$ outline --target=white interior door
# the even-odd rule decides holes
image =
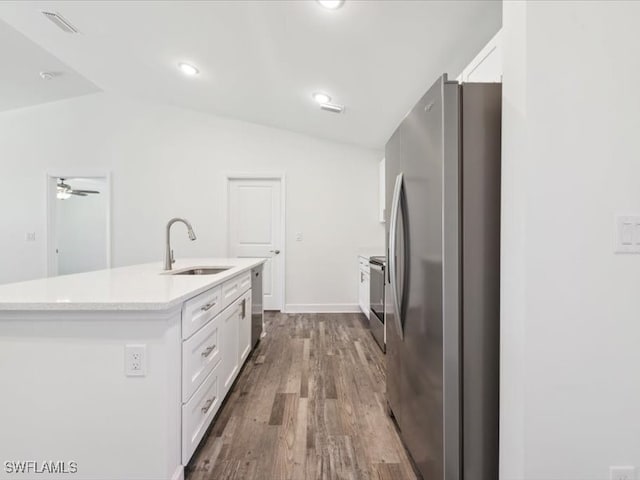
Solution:
[[[231,257],[255,257],[268,259],[264,266],[263,282],[264,306],[265,310],[283,310],[283,277],[284,273],[283,262],[284,257],[282,231],[282,185],[280,179],[230,178],[228,192],[229,253]]]

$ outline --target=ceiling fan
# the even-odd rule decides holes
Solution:
[[[57,185],[57,193],[56,195],[58,199],[65,200],[71,197],[71,195],[82,196],[87,196],[90,194],[99,194],[99,191],[91,190],[77,190],[73,189],[70,185],[66,184],[64,178],[59,178]]]

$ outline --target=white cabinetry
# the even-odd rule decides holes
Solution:
[[[183,304],[182,311],[182,332],[183,338],[187,338],[205,325],[222,310],[221,297],[221,286],[217,286],[200,294],[188,300]]]
[[[239,324],[241,311],[240,300],[232,304],[222,315],[221,325],[223,342],[221,366],[222,394],[227,395],[239,369],[238,355],[239,345]]]
[[[369,318],[370,312],[370,271],[369,258],[361,256],[358,257],[359,263],[359,303],[361,311]]]
[[[252,292],[248,291],[242,298],[241,309],[241,313],[239,321],[239,362],[241,366],[248,356],[251,350],[251,325],[252,317],[251,319],[252,305]]]
[[[200,265],[225,265],[230,267],[219,275],[186,277],[169,275],[162,271],[158,262],[68,276],[47,278],[0,287],[0,376],[6,385],[17,386],[3,389],[0,398],[0,449],[6,459],[47,459],[59,452],[72,454],[82,479],[175,480],[184,478],[184,469],[215,420],[231,387],[251,354],[251,304],[256,294],[251,288],[251,269],[265,263],[263,259],[225,258],[177,260],[176,271]],[[143,351],[137,376],[130,376],[133,365],[132,351]],[[108,445],[110,455],[105,455],[100,445]],[[74,475],[52,475],[56,478],[70,479]]]
[[[228,393],[251,349],[251,272],[246,272],[185,302],[182,311],[183,338],[182,349],[182,463],[187,463],[207,430],[225,397]]]
[[[502,55],[501,32],[500,30],[476,56],[463,71],[458,78],[459,81],[468,82],[489,82],[493,83],[502,81],[502,75],[503,71],[502,64]]]
[[[183,374],[182,377],[182,399],[184,403],[189,399],[207,376],[217,365],[221,359],[220,347],[221,343],[220,320],[221,316],[217,316],[204,327],[189,339],[183,342],[182,355]]]
[[[182,459],[183,465],[186,465],[208,428],[219,408],[224,395],[220,392],[221,383],[219,374],[221,365],[219,363],[209,374],[189,401],[182,406]]]
[[[246,272],[233,279],[226,282],[222,285],[222,308],[225,308],[251,286],[251,272]]]

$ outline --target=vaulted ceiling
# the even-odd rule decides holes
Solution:
[[[0,57],[2,64],[0,68],[0,111],[27,107],[95,92],[99,91],[98,87],[76,72],[53,55],[4,22],[0,20]],[[48,80],[47,74],[51,75]]]
[[[455,76],[501,26],[501,1],[420,1],[348,0],[337,10],[327,10],[314,0],[280,1],[79,1],[0,2],[0,17],[45,51],[42,58],[27,48],[5,57],[25,68],[24,56],[28,56],[37,89],[46,89],[65,76],[42,83],[37,74],[43,70],[68,68],[68,79],[76,72],[86,80],[76,87],[79,95],[93,88],[268,125],[368,147],[380,148],[412,105],[440,74],[447,72]],[[321,111],[310,96],[315,91],[329,92],[334,102],[346,106],[341,115]],[[59,12],[81,32],[77,34],[64,33],[42,15],[43,10]],[[186,78],[176,67],[182,60],[197,65],[200,75]],[[0,109],[11,107],[11,101],[0,92]],[[63,65],[47,64],[44,58],[54,56]],[[6,44],[0,52],[7,53]]]

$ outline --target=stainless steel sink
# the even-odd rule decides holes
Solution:
[[[232,267],[195,267],[187,269],[168,273],[171,275],[213,275],[218,274],[230,269]]]

